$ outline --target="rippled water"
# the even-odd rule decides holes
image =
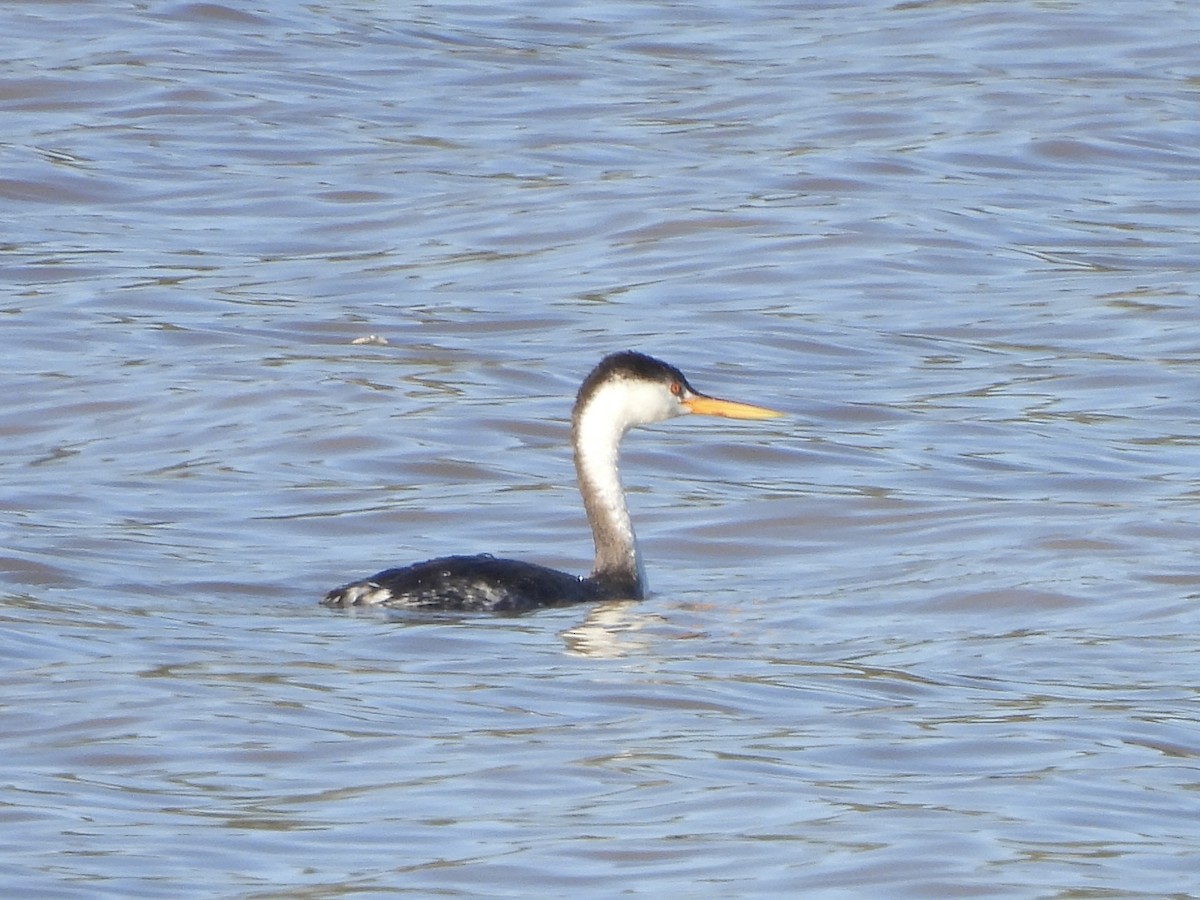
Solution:
[[[1187,2],[983,2],[492,5],[6,3],[0,72],[0,311],[6,403],[0,417],[2,679],[0,878],[14,896],[326,896],[364,893],[457,896],[1187,896],[1200,869],[1198,376],[1200,9]],[[325,588],[385,566],[446,552],[491,551],[584,571],[591,549],[566,447],[569,403],[580,378],[603,353],[631,346],[680,364],[698,388],[787,410],[774,422],[679,421],[630,435],[623,465],[654,593],[647,601],[502,618],[406,618],[338,614],[315,605]]]

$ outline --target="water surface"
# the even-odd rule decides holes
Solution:
[[[7,4],[0,81],[4,406],[0,419],[2,737],[0,876],[20,896],[596,896],[1183,896],[1194,890],[1200,834],[1197,412],[1199,11],[1186,2],[1063,3],[567,4],[539,11],[510,5]],[[592,553],[566,446],[570,398],[602,354],[629,346],[674,361],[700,389],[788,411],[772,422],[677,421],[630,435],[623,467],[654,593],[646,602],[549,611],[521,618],[349,616],[315,605],[325,588],[390,565],[448,552],[494,552],[584,571]]]

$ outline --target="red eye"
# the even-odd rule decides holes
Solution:
[[[680,396],[682,393],[682,385],[677,381],[671,383],[670,388],[670,392],[675,396]]]

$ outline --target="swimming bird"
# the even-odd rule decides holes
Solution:
[[[607,355],[583,381],[572,414],[572,436],[578,484],[594,538],[595,560],[590,575],[579,576],[533,563],[484,555],[447,556],[385,571],[329,591],[321,602],[328,607],[379,607],[424,610],[486,611],[514,613],[591,601],[645,598],[646,579],[618,469],[619,443],[630,428],[689,414],[745,419],[770,419],[783,414],[763,407],[714,398],[696,391],[678,368],[639,352],[627,351]]]

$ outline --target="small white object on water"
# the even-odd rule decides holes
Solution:
[[[358,345],[388,345],[387,339],[377,335],[372,334],[367,336],[355,338],[351,341],[351,344]]]

